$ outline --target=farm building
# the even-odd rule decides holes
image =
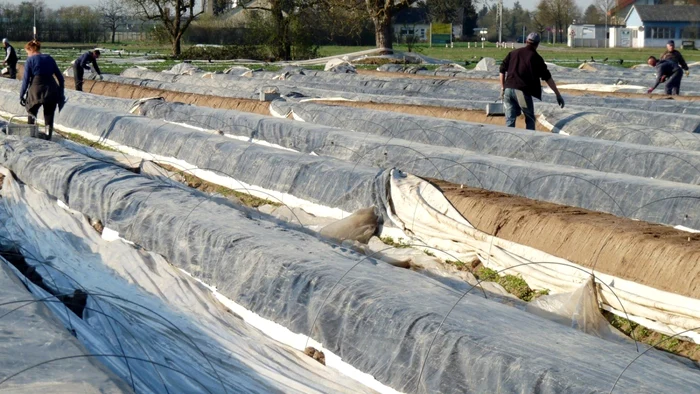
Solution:
[[[606,48],[606,25],[602,24],[573,24],[568,27],[567,47],[583,47]],[[609,24],[607,27],[609,32],[616,27],[621,27]],[[612,39],[609,35],[607,38]],[[609,46],[613,46],[611,42]]]
[[[668,40],[676,40],[676,46],[685,48],[692,47],[696,48],[700,47],[700,6],[694,5],[633,5],[625,19],[626,27],[632,31],[631,46],[636,48],[653,47],[664,47]]]

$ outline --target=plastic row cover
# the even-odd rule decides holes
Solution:
[[[307,153],[314,153],[344,160],[358,169],[376,167],[389,168],[396,167],[419,176],[430,177],[480,188],[524,196],[530,198],[586,208],[653,222],[676,225],[680,224],[692,228],[700,228],[700,219],[693,213],[700,195],[700,187],[656,180],[568,167],[553,168],[550,164],[532,162],[478,154],[460,149],[435,146],[366,134],[360,135],[335,128],[333,132],[324,132],[322,128],[301,124],[296,127],[290,127],[288,122],[253,119],[230,128],[235,135],[252,136],[267,142]],[[124,141],[115,140],[136,147],[141,137],[132,137]],[[175,113],[185,113],[191,107],[181,106]],[[194,115],[189,118],[206,119],[207,115]],[[324,177],[312,177],[320,182],[327,182]],[[146,104],[143,108],[159,105],[155,102]],[[326,200],[326,205],[335,206],[334,201]],[[236,119],[247,119],[246,115],[240,114]],[[343,187],[342,183],[335,182],[334,186]],[[177,158],[184,159],[180,153]]]
[[[132,393],[130,386],[101,365],[98,357],[90,357],[85,349],[75,337],[65,328],[56,315],[65,318],[69,312],[59,301],[30,282],[18,278],[23,276],[4,259],[0,256],[0,301],[3,305],[0,309],[3,317],[0,321],[3,339],[0,346],[2,357],[0,357],[0,390],[15,393],[35,394],[40,392],[55,393],[99,392],[104,393]],[[0,248],[8,248],[7,240],[0,240]]]
[[[681,135],[675,136],[668,133],[684,132],[700,132],[700,116],[678,115],[684,112],[690,113],[693,107],[690,102],[678,102],[588,97],[567,97],[568,108],[563,111],[556,105],[536,105],[536,112],[540,114],[559,131],[563,131],[573,135],[593,136],[591,129],[599,130],[595,137],[650,145],[665,146],[688,149],[696,149],[698,137]],[[348,95],[343,92],[313,89],[304,86],[285,88],[282,81],[271,81],[264,83],[251,83],[251,78],[244,78],[233,89],[223,88],[216,83],[210,87],[188,83],[198,82],[202,79],[187,79],[188,84],[143,80],[107,75],[106,80],[152,88],[246,99],[257,99],[260,90],[270,86],[280,88],[284,95],[293,95],[300,90],[309,96],[320,97],[331,97],[344,96],[353,99],[400,104],[417,104],[456,107],[475,110],[483,110],[485,104],[483,91],[476,96],[476,100],[467,101],[463,99],[467,93],[463,92],[457,99],[420,98],[400,97],[404,93],[399,92],[395,98],[375,95]],[[68,91],[69,101],[82,97],[81,101],[92,105],[107,106],[113,109],[127,110],[125,102],[116,102],[108,97]],[[325,73],[321,71],[303,70],[307,74],[311,73],[312,79],[351,78],[370,78],[365,76],[346,76],[342,74]],[[19,92],[20,85],[18,81],[3,79],[0,83],[0,88]],[[177,79],[170,74],[158,73],[140,70],[153,78],[158,77],[167,81]],[[478,85],[468,87],[468,92],[475,92]],[[584,107],[572,107],[571,104],[578,104]]]
[[[138,116],[124,115],[93,107],[77,106],[68,104],[58,118],[58,124],[90,133],[145,152],[167,158],[173,157],[195,166],[229,176],[239,181],[296,196],[312,202],[350,212],[371,205],[384,206],[386,174],[376,167],[397,167],[414,174],[535,199],[575,206],[658,223],[700,228],[700,219],[694,212],[700,192],[700,187],[567,167],[554,168],[546,164],[482,155],[455,148],[447,148],[415,143],[387,142],[386,138],[371,135],[359,136],[339,130],[330,137],[322,133],[312,133],[307,136],[308,143],[295,143],[300,141],[286,125],[271,124],[271,132],[258,128],[258,139],[304,151],[334,157],[348,162],[278,150],[237,141],[211,133],[205,133],[157,120],[149,120]],[[0,96],[4,101],[0,107],[11,112],[21,110],[11,96]],[[250,136],[250,129],[245,129],[243,135]]]
[[[2,220],[0,245],[10,243],[18,245],[34,278],[39,277],[44,289],[29,284],[36,297],[43,297],[47,290],[54,294],[72,294],[77,290],[86,293],[85,308],[70,313],[61,303],[49,302],[43,303],[61,317],[66,328],[72,330],[87,350],[86,354],[111,354],[117,356],[86,358],[106,365],[139,393],[235,393],[246,392],[325,393],[329,392],[352,393],[372,391],[336,371],[322,366],[304,355],[270,339],[226,309],[206,287],[171,265],[161,256],[130,245],[120,240],[106,241],[91,226],[84,216],[64,209],[46,194],[16,181],[8,174],[4,180],[0,210]],[[40,370],[31,370],[19,375],[17,379],[40,381],[55,378],[57,387],[63,381],[95,379],[86,367],[84,373],[78,363],[83,359],[50,362]],[[52,343],[46,334],[21,340],[27,363],[53,360],[62,354],[47,354],[38,344]],[[4,347],[0,363],[6,363],[1,370],[9,374],[27,367],[9,356]],[[24,319],[16,319],[11,313],[5,321],[20,329],[35,328]],[[85,392],[77,387],[60,392],[70,393]],[[43,327],[52,327],[49,322],[36,326],[35,334]],[[18,347],[16,341],[6,341],[5,347]],[[59,341],[51,347],[61,348]],[[35,307],[27,311],[42,311]],[[130,358],[117,357],[124,354]]]
[[[497,98],[499,89],[498,84],[471,80],[423,79],[396,77],[379,77],[372,75],[338,74],[315,70],[297,69],[279,73],[261,72],[252,73],[253,78],[266,80],[283,78],[283,80],[269,81],[282,84],[295,83],[299,88],[314,87],[323,85],[332,90],[351,92],[353,91],[379,95],[397,95],[411,96],[417,93],[425,97],[482,100],[492,97]],[[667,100],[632,99],[611,97],[566,95],[567,104],[584,106],[627,109],[632,108],[658,112],[687,113],[700,114],[700,112],[692,102],[678,102]],[[241,82],[249,79],[231,75],[217,74],[195,74],[195,77],[219,79],[223,81]],[[553,94],[545,94],[543,98],[545,102],[557,103]],[[155,73],[147,72],[148,78],[163,78]],[[179,82],[191,83],[192,79],[186,79]],[[132,75],[137,75],[144,71],[137,71]],[[125,73],[132,72],[126,69]]]
[[[219,292],[255,312],[297,332],[310,334],[354,366],[401,391],[435,393],[541,391],[545,392],[609,392],[623,369],[630,365],[615,386],[615,393],[659,392],[682,393],[700,390],[697,372],[675,362],[643,357],[628,365],[638,354],[626,346],[611,343],[472,294],[458,302],[446,320],[444,316],[462,296],[419,274],[373,261],[271,222],[252,218],[247,210],[235,209],[182,189],[167,187],[129,172],[81,157],[48,142],[28,140],[4,142],[0,147],[0,163],[14,171],[18,178],[67,202],[73,208],[99,219],[130,239],[167,258],[170,263],[217,287]]]
[[[377,168],[356,165],[329,158],[310,155],[266,147],[225,137],[214,133],[208,133],[158,120],[149,119],[141,116],[114,112],[101,108],[74,104],[69,101],[57,118],[56,124],[85,132],[157,156],[166,161],[172,157],[185,162],[190,166],[227,176],[244,183],[287,194],[309,201],[351,212],[370,206],[385,206],[388,173]],[[22,112],[22,107],[6,94],[0,93],[0,108],[11,113]],[[240,192],[246,192],[247,185],[242,184],[234,187]],[[268,199],[277,202],[273,196]]]
[[[154,80],[179,85],[189,85],[189,88],[178,88],[184,91],[194,86],[237,91],[238,95],[251,91],[258,92],[263,88],[275,87],[284,95],[300,94],[310,97],[335,98],[340,97],[345,99],[372,102],[446,107],[483,110],[486,103],[492,102],[498,98],[498,88],[497,84],[459,80],[424,80],[393,78],[378,79],[360,75],[327,73],[317,71],[311,76],[295,73],[276,80],[245,77],[226,74],[201,74],[177,76],[170,74],[132,68],[124,71],[121,78],[128,77],[124,82],[135,83],[140,80],[152,87]],[[677,113],[700,114],[700,109],[688,102],[670,102],[666,100],[648,100],[587,96],[567,96],[567,103],[571,105],[635,108],[647,111]],[[555,103],[557,99],[552,95],[543,96],[544,102]],[[120,83],[119,76],[108,78]]]
[[[351,129],[356,132],[363,132],[427,144],[462,148],[491,155],[591,169],[603,172],[612,172],[692,184],[700,184],[700,153],[588,138],[550,134],[534,131],[494,126],[398,113],[310,103],[299,103],[277,100],[271,104],[271,112],[286,116],[292,112],[295,119],[315,124]],[[173,107],[166,118],[186,122],[189,115],[192,123],[202,119],[199,115],[206,112],[209,123],[228,121],[232,123],[237,119],[222,110],[211,110],[207,108],[195,107],[180,109]],[[148,103],[149,107],[168,106],[163,103]],[[700,133],[696,139],[700,145]]]
[[[646,87],[640,90],[633,89],[638,93],[646,93],[646,89],[654,83],[656,77],[654,69],[650,67],[646,68],[632,69],[593,63],[587,64],[587,68],[604,68],[600,70],[592,71],[575,68],[565,67],[548,64],[549,69],[558,85],[569,84],[596,84],[615,85],[623,87],[630,85],[640,85]],[[498,67],[496,71],[458,70],[442,67],[435,70],[429,70],[414,66],[406,66],[394,64],[387,64],[379,67],[377,71],[396,73],[404,73],[429,76],[437,76],[445,78],[476,79],[491,79],[495,80],[499,79]],[[688,77],[684,76],[681,88],[681,95],[697,95],[700,91],[700,80],[696,77],[694,72]],[[657,94],[663,94],[663,88],[659,93]]]
[[[616,141],[689,150],[700,151],[700,116],[690,115],[663,114],[656,112],[641,114],[637,111],[616,109],[612,110],[603,108],[581,110],[580,108],[567,108],[563,110],[549,106],[540,108],[536,106],[540,122],[544,124],[554,132],[565,133],[574,136],[581,136]]]

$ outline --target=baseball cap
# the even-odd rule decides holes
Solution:
[[[675,43],[674,40],[669,40],[667,43],[667,45],[674,45],[675,47]]]
[[[3,38],[2,41],[2,43],[4,43],[8,42],[7,38]]]
[[[526,41],[531,42],[536,44],[540,42],[540,35],[537,33],[533,32],[528,34]]]

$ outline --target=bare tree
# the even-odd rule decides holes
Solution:
[[[111,31],[111,43],[115,43],[116,32],[119,27],[125,24],[127,17],[127,8],[122,0],[100,0],[97,9],[101,15],[103,24],[105,26]]]
[[[603,15],[595,5],[591,4],[586,9],[583,15],[583,23],[592,24],[598,24],[604,20]]]
[[[574,19],[580,19],[581,13],[573,0],[542,0],[538,3],[534,18],[534,22],[538,28],[547,27],[553,27],[555,40],[560,42],[564,42],[566,34],[565,30],[568,25],[572,23]]]
[[[384,48],[391,51],[393,47],[392,19],[398,12],[411,6],[420,0],[365,0],[366,9],[369,14],[370,18],[374,24],[376,45],[379,48]]]
[[[160,21],[162,25],[167,33],[172,45],[172,55],[176,56],[181,53],[181,40],[184,33],[190,25],[197,17],[203,13],[203,10],[195,11],[196,5],[195,0],[127,0],[125,1],[133,5],[138,14],[147,19]]]

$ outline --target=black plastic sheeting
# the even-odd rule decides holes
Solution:
[[[420,274],[371,260],[272,222],[251,218],[245,209],[225,205],[180,188],[169,187],[124,170],[77,155],[51,143],[29,139],[4,141],[0,147],[0,164],[11,169],[19,179],[68,203],[72,208],[99,220],[142,246],[167,258],[170,263],[217,287],[219,292],[253,311],[296,332],[309,334],[354,366],[400,391],[440,393],[482,392],[528,392],[571,393],[609,392],[622,371],[629,366],[616,384],[615,393],[661,392],[684,393],[700,390],[700,374],[675,362],[642,356],[630,365],[638,354],[633,347],[612,343],[484,298],[478,294],[468,295],[453,307],[461,295]],[[417,380],[424,365],[421,383]]]
[[[349,129],[354,131],[434,145],[461,148],[486,154],[547,163],[660,179],[691,184],[700,184],[700,153],[677,149],[661,148],[597,139],[546,133],[437,118],[382,111],[309,103],[298,103],[287,101],[277,100],[272,103],[272,110],[282,115],[286,115],[293,111],[295,118],[309,123]],[[189,116],[192,122],[202,119],[202,114],[207,112],[209,124],[218,120],[222,123],[229,119],[233,122],[237,119],[222,110],[212,110],[200,107],[181,108],[176,107],[159,116],[167,119],[180,118],[181,123]],[[146,108],[168,105],[163,103],[148,103],[141,107]],[[700,134],[690,134],[700,145]],[[628,124],[627,130],[634,127]]]

